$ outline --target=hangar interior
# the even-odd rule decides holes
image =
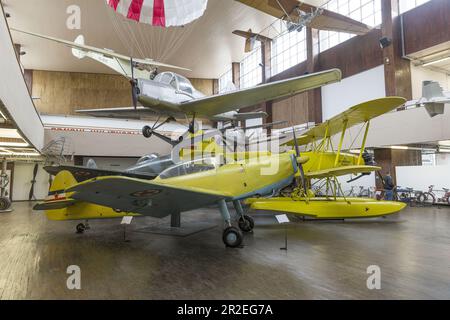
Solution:
[[[202,16],[180,27],[160,27],[128,20],[106,6],[104,0],[38,0],[34,1],[2,0],[0,20],[0,154],[2,161],[0,215],[0,299],[446,299],[450,298],[450,237],[450,113],[448,105],[450,99],[450,2],[445,0],[310,0],[301,2],[345,16],[367,26],[368,31],[358,35],[314,28],[306,23],[300,27],[238,1],[209,0]],[[352,182],[352,173],[337,177],[345,196],[375,198],[384,191],[383,178],[389,173],[399,190],[397,200],[408,203],[404,210],[391,216],[366,219],[310,219],[291,214],[287,225],[278,224],[276,213],[249,209],[255,224],[254,232],[244,235],[244,245],[239,249],[225,248],[220,238],[223,222],[216,206],[206,206],[181,214],[181,231],[168,234],[180,216],[134,218],[130,226],[118,219],[93,219],[83,226],[83,233],[74,233],[80,221],[49,221],[42,211],[33,210],[34,205],[51,196],[53,177],[43,167],[59,165],[92,168],[113,172],[122,171],[152,157],[170,155],[174,146],[156,136],[146,138],[141,134],[144,126],[157,127],[161,135],[176,140],[188,130],[190,118],[164,123],[158,114],[138,118],[94,117],[79,110],[122,108],[134,106],[129,79],[92,59],[75,57],[66,45],[24,33],[20,30],[74,42],[82,34],[86,45],[125,55],[142,59],[148,58],[190,70],[160,69],[178,73],[207,98],[276,83],[332,69],[340,69],[342,79],[295,94],[240,108],[239,113],[265,113],[265,118],[239,120],[240,126],[249,128],[244,134],[258,136],[262,131],[284,135],[298,129],[298,136],[361,103],[385,97],[403,97],[407,102],[373,119],[366,137],[360,134],[365,128],[362,124],[351,127],[343,140],[339,133],[330,138],[330,143],[351,154],[369,153],[380,168]],[[67,269],[71,265],[81,266],[83,277],[81,290],[71,290],[66,287]],[[367,268],[372,265],[381,266],[382,289],[372,290],[366,286]],[[223,120],[202,119],[203,131],[227,126]],[[433,193],[434,202],[414,200],[413,192]],[[255,35],[245,39],[233,31],[251,29]],[[432,98],[439,101],[429,102],[426,83],[435,84]],[[280,250],[286,238],[286,250]]]

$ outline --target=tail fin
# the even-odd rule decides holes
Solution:
[[[63,170],[57,174],[51,185],[50,189],[50,193],[54,193],[56,192],[61,193],[65,193],[65,190],[71,187],[76,184],[77,184],[77,182],[74,176],[69,171]]]
[[[428,100],[438,97],[444,97],[443,89],[438,82],[434,81],[423,81],[422,94],[422,96]]]
[[[68,198],[65,190],[78,183],[77,182],[73,175],[68,171],[62,171],[57,174],[51,185],[48,196],[44,202],[35,205],[33,209],[38,211],[49,210],[55,210],[64,209],[76,202],[76,200]],[[52,220],[58,220],[57,217],[61,216],[62,212],[53,212],[52,215],[47,214],[48,218]]]
[[[72,48],[72,54],[79,59],[84,59],[82,58],[86,57],[86,53],[85,52],[81,50],[76,48]],[[83,35],[79,35],[75,40],[74,42],[75,44],[84,46],[85,44],[85,40]]]

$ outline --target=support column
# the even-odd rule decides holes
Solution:
[[[262,83],[266,83],[270,80],[271,74],[271,56],[272,44],[272,40],[266,39],[268,40],[261,41],[261,45],[262,65],[263,63],[262,72]],[[272,101],[267,101],[264,105],[262,109],[266,112],[268,116],[264,121],[264,123],[272,123],[273,121]],[[269,134],[271,132],[271,128],[267,128]]]
[[[383,50],[383,55],[386,96],[402,96],[409,100],[412,100],[411,75],[411,67],[410,62],[402,57],[402,43],[400,22],[400,18],[393,19],[393,11],[398,10],[396,0],[381,0],[382,18],[382,22],[381,29],[382,37],[390,40],[391,44],[381,50]]]
[[[240,87],[240,63],[238,62],[233,62],[232,65],[232,81],[236,87],[236,89],[239,89]]]
[[[307,59],[306,63],[307,67],[307,73],[313,73],[319,71],[318,61],[319,49],[319,31],[308,27],[306,29]],[[319,87],[318,89],[310,90],[306,92],[308,104],[308,121],[318,123],[322,123],[322,107],[321,90]]]

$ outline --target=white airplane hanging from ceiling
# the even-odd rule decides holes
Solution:
[[[82,35],[72,42],[34,33],[11,29],[19,32],[49,40],[71,47],[73,55],[80,59],[88,57],[102,63],[130,80],[132,88],[133,107],[81,110],[76,112],[103,117],[135,118],[143,116],[167,116],[166,120],[158,124],[159,119],[152,128],[146,126],[143,130],[144,137],[150,137],[160,127],[167,122],[189,117],[191,119],[189,129],[191,133],[195,133],[195,118],[201,118],[216,121],[230,121],[234,123],[248,119],[266,117],[267,113],[261,112],[238,113],[239,109],[256,105],[268,101],[295,95],[308,90],[318,88],[324,85],[341,81],[341,71],[336,69],[310,74],[275,82],[264,84],[251,88],[243,89],[212,96],[206,96],[194,88],[188,79],[178,74],[171,72],[164,72],[157,74],[157,67],[186,70],[190,70],[148,59],[138,59],[119,54],[107,49],[101,49],[85,45]]]

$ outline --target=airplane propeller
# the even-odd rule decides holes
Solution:
[[[135,79],[134,72],[134,62],[132,57],[131,60],[131,78],[130,82],[132,89],[132,97],[134,109],[137,110],[138,98],[139,91],[138,84],[137,80]]]
[[[304,171],[303,164],[299,162],[298,163],[298,159],[301,157],[300,152],[298,142],[296,137],[295,128],[293,128],[293,135],[295,147],[296,157],[297,161],[300,172],[302,185],[304,189],[304,190],[306,194],[306,185]]]

